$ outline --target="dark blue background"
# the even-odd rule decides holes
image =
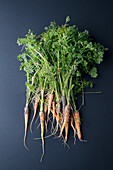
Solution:
[[[0,0],[0,170],[37,170],[35,169],[43,170],[56,169],[63,170],[73,169],[80,170],[113,170],[113,1],[111,0],[44,0]],[[64,24],[66,15],[70,15],[71,20],[70,24],[76,24],[82,32],[86,28],[90,33],[94,40],[103,44],[104,46],[110,49],[104,54],[104,61],[99,68],[99,77],[94,80],[95,84],[95,91],[102,91],[102,94],[87,94],[85,98],[85,106],[81,109],[82,121],[82,129],[84,136],[84,138],[88,140],[87,143],[82,143],[77,140],[75,147],[73,144],[73,133],[71,129],[70,131],[68,143],[71,147],[70,149],[64,148],[61,141],[51,138],[46,139],[45,150],[45,155],[42,165],[39,160],[42,152],[41,147],[41,141],[34,141],[33,138],[40,136],[40,129],[36,130],[34,125],[34,133],[32,136],[28,130],[27,144],[31,151],[26,150],[23,145],[24,125],[23,109],[25,104],[25,80],[26,80],[24,72],[19,71],[19,66],[20,64],[17,60],[17,56],[20,52],[21,48],[16,45],[17,37],[24,37],[30,27],[35,33],[40,34],[45,26],[48,26],[50,21],[55,21],[59,24]]]

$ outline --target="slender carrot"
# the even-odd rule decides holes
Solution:
[[[66,100],[65,96],[63,95],[61,96],[62,106],[62,114],[63,112],[62,117],[62,122],[61,122],[63,125],[63,117],[65,113]]]
[[[65,96],[62,95],[61,100],[62,101],[63,113],[63,115],[65,111],[66,101]]]
[[[53,115],[52,125],[51,130],[51,131],[55,128],[53,126],[56,115],[56,114],[55,101],[52,103],[53,109],[51,109],[51,111]]]
[[[41,110],[39,114],[40,118],[41,129],[41,133],[42,145],[42,150],[43,152],[40,160],[42,163],[42,161],[44,154],[44,124],[45,118],[43,110],[42,112]]]
[[[26,138],[28,125],[29,113],[29,107],[27,106],[26,105],[24,109],[24,113],[25,125],[25,129],[24,140],[24,144],[25,148],[29,150],[28,147],[27,147],[25,142]]]
[[[45,115],[43,109],[44,111],[43,107],[44,103],[44,88],[42,88],[41,91],[41,97],[40,110],[39,115],[40,119],[41,131],[42,147],[42,155],[40,161],[41,163],[44,155],[44,137],[45,123]],[[44,82],[44,86],[45,88],[45,84]]]
[[[49,106],[45,103],[47,103],[47,99],[45,99],[44,112],[47,113],[48,107]]]
[[[32,126],[34,119],[36,115],[37,110],[39,102],[39,96],[38,98],[36,94],[35,97],[34,108],[34,112],[33,117],[30,124],[30,129],[31,133],[33,133],[32,130]],[[39,93],[39,95],[40,95],[40,94]]]
[[[81,140],[81,136],[80,125],[80,116],[79,112],[76,112],[74,115],[75,120],[75,124],[77,132],[77,133],[79,140]]]
[[[59,108],[57,103],[56,105],[56,120],[57,124],[55,129],[55,133],[57,133],[58,129],[59,126],[61,130],[61,119],[60,110],[60,106]]]
[[[69,122],[67,122],[65,126],[65,143],[66,143],[68,135]]]
[[[53,94],[49,94],[48,99],[48,118],[51,110],[51,107],[54,95]]]
[[[75,137],[76,133],[76,129],[74,127],[73,122],[74,118],[72,114],[71,117],[71,126],[74,132],[74,143],[75,145],[76,138]]]
[[[55,106],[55,100],[52,105],[53,105],[53,113],[52,111],[53,115],[53,124],[54,122],[56,113],[55,109],[56,111]]]
[[[46,97],[44,107],[45,120],[46,131],[47,133],[47,117],[48,105],[46,104],[48,100]]]
[[[64,120],[60,133],[60,138],[62,135],[63,131],[65,127],[66,126],[67,126],[66,129],[67,133],[66,131],[66,140],[67,138],[68,133],[67,129],[68,125],[67,125],[69,122],[70,111],[71,109],[69,105],[66,105],[65,107]]]

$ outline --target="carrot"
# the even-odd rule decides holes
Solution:
[[[65,95],[64,97],[62,94],[61,101],[62,101],[63,113],[64,114],[66,103]]]
[[[70,111],[71,109],[69,105],[66,105],[65,108],[64,116],[64,120],[61,130],[59,138],[60,137],[61,137],[64,129],[66,126],[66,132],[65,141],[67,141],[68,129],[68,125],[69,121]]]
[[[46,98],[44,107],[44,112],[47,113],[48,107],[48,105],[46,103],[47,103],[47,99]]]
[[[49,94],[48,99],[48,118],[51,110],[51,107],[54,95],[53,94]]]
[[[55,109],[56,111],[55,106],[55,100],[52,105],[53,105],[53,113],[52,111],[53,115],[53,124],[54,122],[56,113]]]
[[[56,115],[55,102],[55,100],[52,104],[53,107],[53,111],[51,108],[51,111],[53,115],[52,126],[51,130],[52,132],[54,122]]]
[[[46,133],[47,131],[47,115],[48,105],[45,103],[47,103],[47,99],[45,99],[44,109],[45,119]]]
[[[76,133],[76,129],[74,127],[73,122],[74,118],[72,114],[71,117],[71,126],[74,132],[74,143],[75,145],[76,138],[75,137]]]
[[[29,107],[27,106],[26,105],[24,109],[24,113],[25,125],[25,129],[24,140],[24,144],[25,148],[29,150],[25,143],[27,132],[28,125],[29,113]]]
[[[35,96],[34,108],[34,112],[33,117],[30,124],[30,129],[31,133],[33,133],[32,130],[32,124],[36,115],[37,109],[39,103],[39,99],[36,94]]]
[[[65,143],[66,143],[68,135],[69,122],[67,122],[65,126]]]
[[[56,105],[56,115],[55,113],[56,117],[55,115],[57,124],[55,129],[55,133],[57,133],[58,129],[59,126],[61,130],[61,120],[60,107],[59,108],[57,103]]]
[[[43,110],[42,112],[41,110],[39,114],[40,118],[41,129],[41,133],[42,145],[42,150],[43,152],[40,160],[42,163],[42,161],[44,154],[44,124],[45,118]]]
[[[75,124],[77,132],[77,133],[79,140],[81,140],[81,136],[80,125],[80,116],[79,112],[76,112],[74,115],[75,120]]]

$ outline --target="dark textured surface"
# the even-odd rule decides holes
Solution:
[[[0,0],[0,170],[46,170],[52,169],[57,170],[67,169],[86,170],[113,170],[113,94],[113,40],[113,0],[63,0],[21,0]],[[49,22],[54,20],[59,24],[63,24],[67,15],[69,15],[71,19],[70,24],[74,24],[78,26],[81,31],[85,29],[89,30],[90,33],[94,40],[103,44],[104,46],[110,49],[104,54],[104,61],[99,68],[99,77],[95,80],[95,91],[102,91],[102,94],[87,94],[85,98],[85,106],[81,109],[82,123],[82,129],[84,136],[84,138],[88,140],[87,143],[82,143],[77,140],[76,145],[73,145],[73,133],[70,129],[68,144],[71,146],[70,150],[63,147],[62,142],[57,139],[50,138],[46,139],[45,149],[45,155],[42,165],[39,161],[42,153],[41,146],[41,141],[34,141],[33,138],[40,136],[40,130],[33,126],[34,130],[34,134],[32,135],[28,132],[27,144],[31,151],[26,150],[23,145],[24,125],[24,116],[23,118],[25,99],[25,77],[24,72],[19,71],[19,62],[16,60],[21,48],[16,45],[17,37],[23,37],[27,32],[30,27],[35,33],[40,34],[45,26],[49,25]]]

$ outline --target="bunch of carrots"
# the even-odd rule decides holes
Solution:
[[[32,119],[30,123],[30,130],[33,134],[32,126],[37,114],[40,119],[41,134],[42,146],[42,153],[41,162],[44,155],[44,146],[45,130],[47,131],[48,126],[48,122],[51,122],[51,135],[55,135],[60,130],[58,137],[62,137],[65,144],[67,144],[69,124],[70,124],[73,130],[74,134],[74,143],[77,135],[79,140],[82,141],[80,126],[80,115],[79,113],[81,106],[84,105],[84,87],[92,87],[92,82],[88,81],[83,78],[85,74],[89,75],[94,78],[98,77],[97,71],[96,64],[100,64],[103,60],[104,50],[108,50],[104,46],[98,43],[94,43],[90,37],[89,39],[89,34],[86,30],[82,32],[78,31],[75,25],[71,26],[67,25],[71,18],[67,17],[64,25],[58,26],[55,22],[51,22],[49,26],[45,28],[45,32],[44,32],[38,36],[30,30],[29,31],[25,38],[18,38],[17,43],[22,46],[21,54],[18,55],[18,59],[21,63],[20,70],[25,70],[27,79],[26,83],[26,104],[24,109],[25,127],[24,142],[24,146],[28,149],[25,142],[27,133],[29,117],[30,105],[33,102],[34,114],[32,115]],[[78,94],[82,94],[82,104],[77,110],[76,102]],[[37,112],[38,106],[40,109],[39,113]],[[63,135],[65,130],[65,136]],[[52,118],[49,116],[52,115]]]

